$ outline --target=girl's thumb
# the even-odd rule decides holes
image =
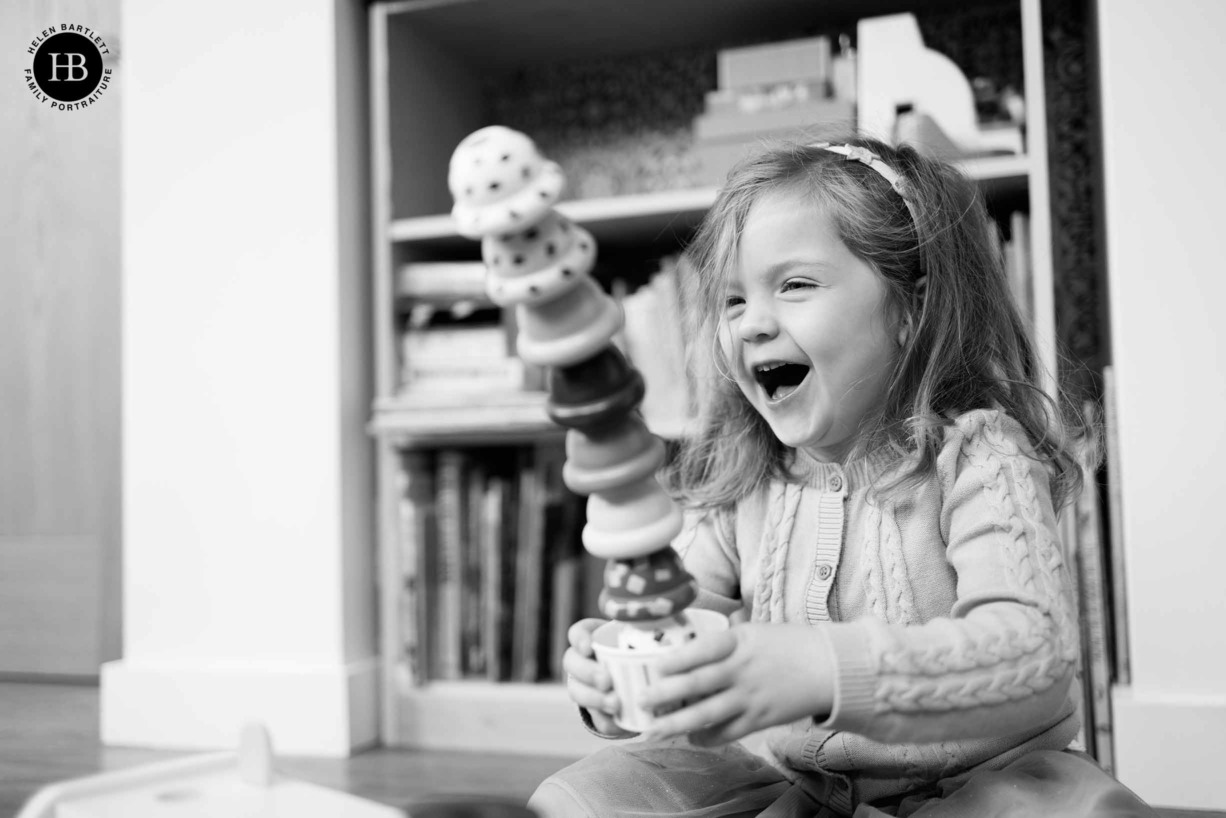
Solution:
[[[573,647],[582,654],[589,656],[593,655],[592,642],[592,632],[601,624],[602,620],[590,618],[580,620],[571,626],[568,632],[568,640]]]

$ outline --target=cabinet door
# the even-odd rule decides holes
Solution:
[[[22,82],[0,82],[0,259],[0,674],[96,675],[99,663],[119,654],[120,478],[120,174],[119,111],[123,77],[117,75],[97,102],[84,110],[57,111],[38,101]],[[6,77],[21,77],[30,64],[29,43],[45,28],[67,23],[87,26],[103,38],[112,52],[105,65],[116,69],[120,0],[68,0],[49,7],[34,0],[0,3],[0,30],[10,34],[0,59]]]

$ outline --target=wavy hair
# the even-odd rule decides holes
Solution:
[[[873,489],[884,497],[933,475],[945,432],[957,416],[975,409],[998,408],[1019,422],[1028,435],[1035,457],[1049,466],[1053,501],[1059,509],[1081,489],[1082,471],[1098,460],[1094,436],[1068,401],[1044,392],[1040,364],[1029,329],[1009,289],[995,227],[974,183],[952,165],[926,157],[907,145],[894,147],[870,138],[856,137],[833,141],[869,149],[898,173],[908,202],[874,169],[813,144],[779,143],[735,167],[684,255],[697,283],[697,296],[687,305],[686,328],[692,343],[690,367],[699,392],[698,433],[684,443],[664,475],[667,486],[688,505],[717,506],[733,504],[772,477],[786,478],[790,454],[729,376],[719,341],[725,294],[737,257],[740,238],[752,205],[767,193],[799,193],[830,218],[846,247],[879,274],[886,284],[886,314],[910,328],[895,358],[883,405],[863,423],[849,459],[885,452],[900,463],[891,480]]]

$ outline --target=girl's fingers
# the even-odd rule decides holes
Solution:
[[[606,621],[598,618],[586,618],[574,623],[568,630],[567,636],[569,644],[585,656],[593,657],[592,640],[592,632]]]
[[[704,664],[689,672],[678,675],[662,676],[654,681],[644,693],[643,704],[648,707],[660,707],[680,704],[686,701],[693,702],[724,690],[731,684],[731,676],[724,663]]]
[[[568,694],[575,703],[590,710],[603,712],[612,715],[618,711],[619,702],[612,690],[611,680],[607,672],[595,662],[585,658],[572,648],[564,654],[563,663]]]
[[[584,685],[595,689],[600,692],[609,692],[612,688],[612,681],[607,671],[597,662],[581,654],[578,649],[570,648],[564,654],[562,665],[568,680],[574,680]]]
[[[611,692],[605,692],[582,683],[574,677],[567,677],[567,688],[569,696],[576,704],[589,710],[603,712],[611,716],[618,712],[619,702],[615,694]]]
[[[612,681],[608,673],[594,658],[591,635],[605,620],[594,618],[587,618],[574,623],[568,630],[568,640],[571,646],[563,655],[563,669],[566,675],[568,694],[575,703],[589,710],[613,714],[617,712],[618,700],[612,692]]]
[[[736,645],[736,637],[732,630],[719,633],[700,636],[669,651],[658,660],[657,667],[659,673],[664,676],[681,673],[722,660],[731,654]]]
[[[656,718],[651,727],[645,734],[650,738],[667,738],[703,730],[732,720],[740,713],[735,702],[735,697],[729,694],[716,694],[681,709]]]

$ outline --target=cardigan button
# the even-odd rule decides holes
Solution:
[[[829,579],[833,571],[832,567],[826,563],[822,563],[818,565],[817,571],[819,579],[823,581]]]
[[[838,474],[832,476],[830,482],[830,486],[833,491],[841,491],[843,484],[842,478]]]

